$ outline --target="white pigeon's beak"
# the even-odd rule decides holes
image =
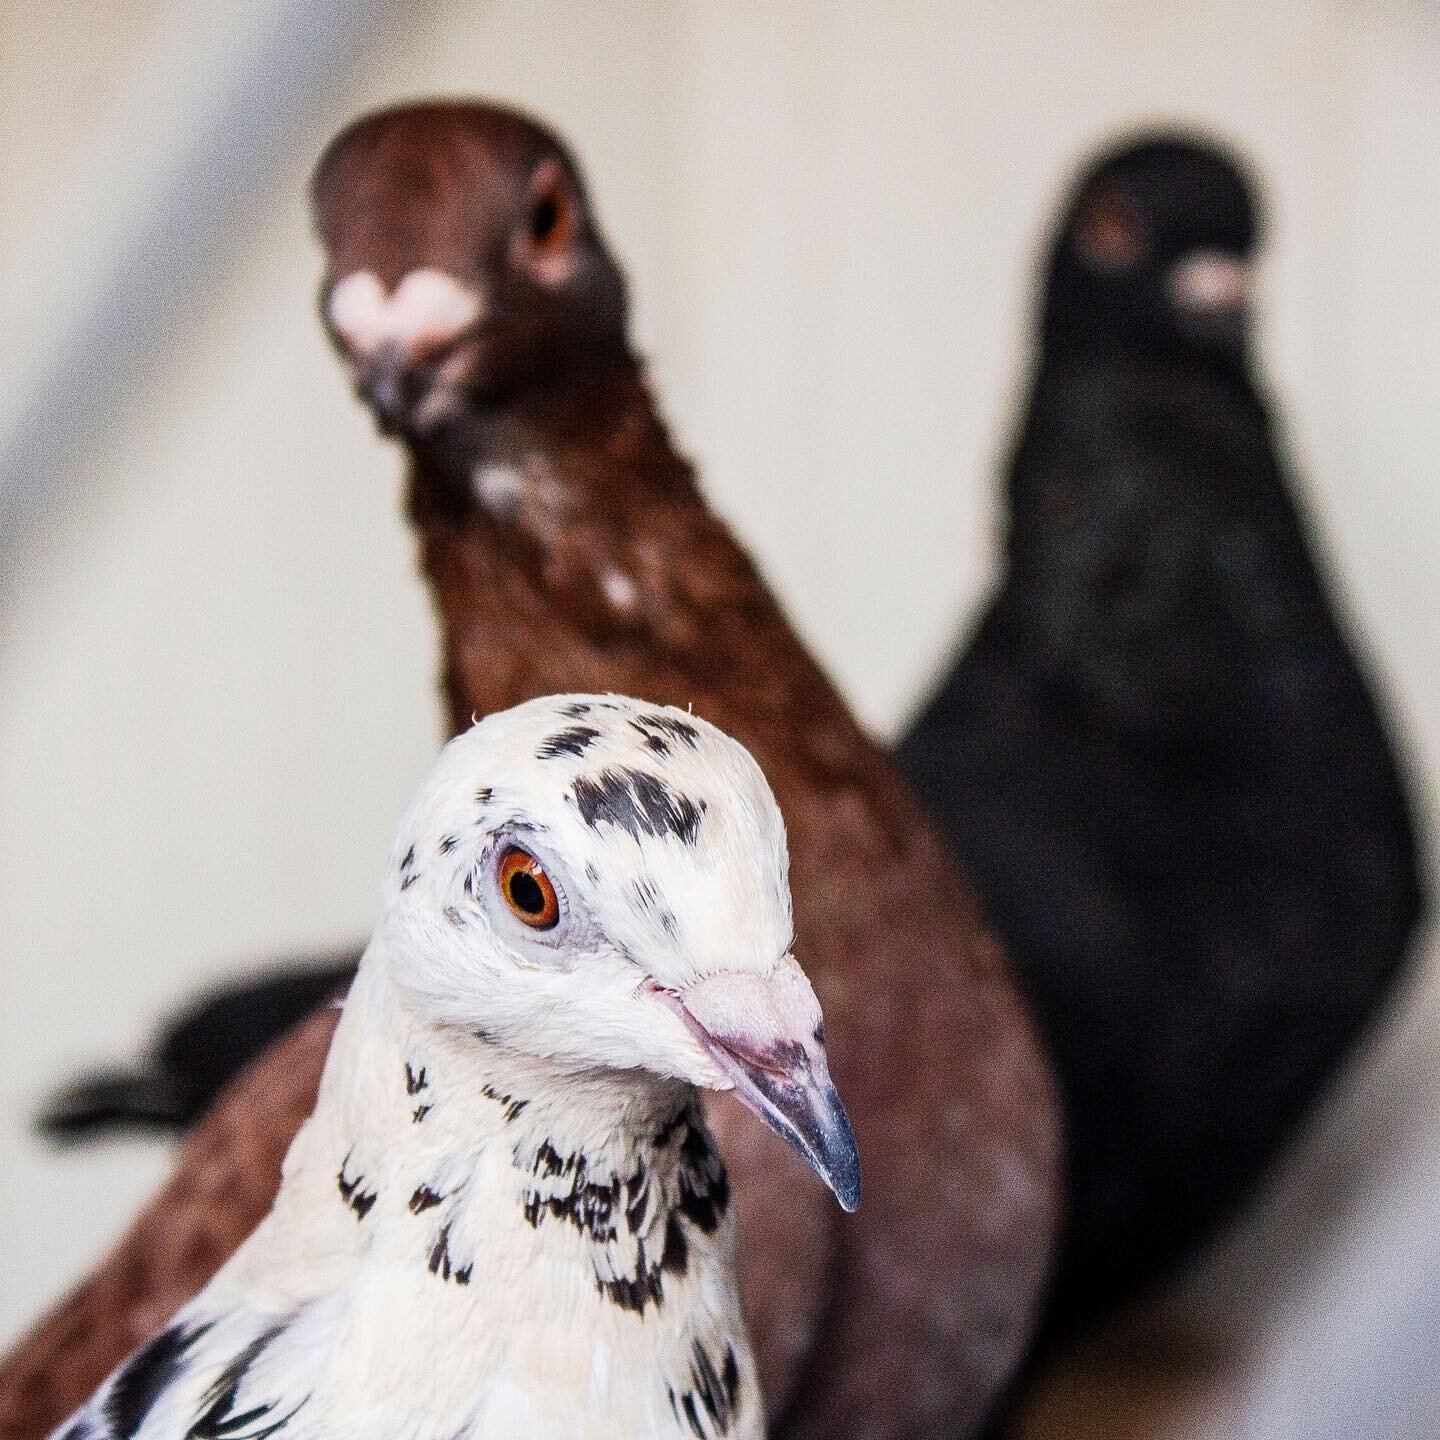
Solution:
[[[820,1008],[806,975],[793,957],[786,956],[770,975],[719,971],[678,993],[656,986],[655,994],[679,1014],[697,1041],[731,1084],[738,1098],[808,1162],[848,1213],[859,1207],[861,1178],[858,1151],[851,1125],[829,1074]]]

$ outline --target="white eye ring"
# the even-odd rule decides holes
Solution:
[[[547,846],[526,828],[508,826],[493,835],[474,872],[469,888],[497,939],[502,941],[517,961],[548,968],[556,964],[555,952],[585,945],[589,928],[571,905],[570,886],[563,876],[563,868]],[[522,876],[534,882],[532,891]]]

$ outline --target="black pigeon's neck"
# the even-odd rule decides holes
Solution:
[[[1178,337],[1153,336],[1138,344],[1134,336],[1100,324],[1090,328],[1072,325],[1045,336],[1036,372],[1043,377],[1081,368],[1150,373],[1202,381],[1231,389],[1239,393],[1254,393],[1247,347],[1204,347],[1182,342]]]

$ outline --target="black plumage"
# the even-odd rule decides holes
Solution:
[[[112,1130],[131,1129],[169,1131],[185,1128],[200,1117],[223,1087],[273,1041],[330,999],[342,995],[353,978],[359,951],[271,967],[262,977],[238,980],[213,989],[187,1003],[162,1032],[145,1062],[132,1069],[110,1069],[79,1078],[48,1102],[36,1122],[42,1132],[58,1138],[77,1139]]]
[[[954,667],[899,747],[902,767],[978,884],[1049,1037],[1065,1093],[1071,1143],[1072,1215],[1056,1278],[1051,1325],[1061,1331],[1163,1275],[1245,1198],[1391,987],[1422,909],[1415,834],[1396,758],[1312,554],[1248,354],[1245,276],[1257,236],[1256,206],[1240,168],[1206,143],[1159,135],[1113,149],[1081,177],[1050,252],[1038,356],[1008,475],[1009,526],[1004,577]]]

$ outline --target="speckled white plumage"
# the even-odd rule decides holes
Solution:
[[[69,1440],[323,1440],[448,1440],[452,1437],[758,1437],[764,1416],[732,1274],[733,1224],[724,1174],[697,1113],[695,1088],[733,1085],[823,1171],[850,1137],[825,1069],[817,1002],[793,957],[783,822],[758,767],[738,743],[684,712],[599,696],[546,698],[489,718],[449,744],[407,815],[384,879],[381,917],[335,1035],[315,1111],[293,1144],[273,1212],[168,1330],[112,1377],[64,1432]],[[561,916],[551,931],[535,932],[506,905],[496,883],[498,857],[520,844],[555,882]],[[853,1205],[858,1173],[835,1184]]]

